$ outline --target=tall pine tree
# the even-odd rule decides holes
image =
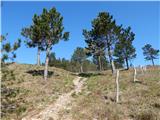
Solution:
[[[118,38],[118,34],[120,31],[121,26],[117,26],[115,21],[111,15],[107,12],[100,12],[97,17],[98,18],[95,18],[92,22],[92,30],[88,32],[91,34],[89,34],[87,39],[96,40],[98,40],[101,45],[106,47],[103,48],[107,50],[107,54],[109,58],[109,61],[111,65],[112,73],[115,73],[115,68],[113,56],[114,45],[116,41]]]
[[[53,8],[48,11],[47,9],[43,9],[43,12],[40,17],[41,17],[42,23],[41,21],[42,33],[42,44],[45,49],[46,53],[45,66],[44,75],[44,79],[47,80],[48,72],[48,66],[50,54],[50,52],[52,49],[53,45],[57,44],[60,40],[66,40],[64,41],[68,40],[69,36],[69,32],[62,32],[64,31],[63,22],[63,18],[60,13],[56,10],[57,9],[53,7]]]
[[[26,38],[25,42],[26,44],[29,48],[33,47],[33,48],[37,47],[37,65],[40,65],[40,56],[41,50],[42,52],[44,50],[43,45],[43,35],[42,30],[43,30],[42,26],[42,22],[41,17],[36,14],[34,14],[34,16],[32,20],[33,22],[31,26],[24,28],[23,28],[21,33],[23,37],[24,36]]]
[[[96,38],[93,32],[94,31],[91,31],[83,30],[83,34],[85,38],[85,42],[87,43],[86,51],[86,55],[88,56],[92,56],[93,58],[94,61],[95,59],[94,64],[95,62],[98,66],[98,68],[101,72],[102,68],[102,59],[104,55],[105,57],[105,48],[104,44],[101,40],[97,39]]]

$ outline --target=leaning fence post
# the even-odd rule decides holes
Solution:
[[[119,101],[119,70],[117,70],[116,79],[116,103],[120,102]]]

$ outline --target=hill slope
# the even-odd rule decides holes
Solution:
[[[120,80],[119,78],[120,84],[120,100],[119,104],[115,103],[115,76],[112,76],[110,72],[105,72],[102,75],[90,76],[86,82],[86,86],[82,93],[79,95],[74,97],[76,98],[73,104],[72,110],[70,111],[73,117],[73,120],[160,120],[160,69],[158,68],[149,68],[144,74],[139,70],[138,69],[137,79],[140,81],[136,83],[133,83],[133,75],[134,71],[133,70],[125,71],[120,71]],[[65,110],[64,113],[66,113]]]
[[[67,92],[71,91],[74,87],[72,80],[76,77],[72,75],[71,76],[70,72],[60,69],[52,67],[49,67],[49,77],[47,81],[43,81],[43,71],[44,67],[42,66],[29,65],[21,64],[12,64],[3,69],[2,67],[2,118],[5,119],[19,119],[24,115],[25,115],[29,112],[36,110],[37,112],[44,108],[49,104],[54,102],[58,97],[60,95]]]
[[[64,70],[52,67],[49,68],[50,74],[48,81],[43,81],[43,67],[32,65],[23,65],[13,64],[8,66],[8,74],[6,70],[3,74],[2,85],[3,85],[2,89],[7,90],[11,90],[13,92],[2,92],[2,101],[4,109],[4,115],[3,119],[13,119],[17,120],[27,116],[31,119],[31,116],[39,116],[39,120],[48,120],[46,119],[53,120],[94,120],[160,120],[160,68],[148,68],[145,74],[138,70],[137,78],[139,82],[133,84],[133,70],[125,71],[120,71],[120,101],[117,105],[115,102],[115,76],[112,76],[111,71],[105,71],[97,74],[89,73],[80,74],[80,76],[87,78],[84,81],[80,79],[75,81],[76,76],[69,72]],[[46,112],[44,111],[52,111],[48,114],[40,114]]]

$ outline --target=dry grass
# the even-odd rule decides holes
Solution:
[[[117,105],[115,102],[115,76],[112,76],[111,71],[105,71],[99,74],[94,74],[84,75],[88,78],[82,91],[82,92],[77,95],[72,93],[73,101],[71,104],[69,109],[63,111],[59,114],[66,114],[66,116],[72,117],[73,120],[160,120],[160,68],[156,67],[156,68],[151,67],[142,75],[141,71],[137,71],[137,79],[141,82],[133,83],[133,70],[124,71],[120,71],[120,101]],[[13,100],[19,106],[18,110],[8,113],[7,116],[3,117],[3,120],[15,119],[17,120],[30,113],[35,114],[42,110],[48,105],[53,104],[60,94],[66,93],[70,91],[74,88],[72,80],[73,80],[74,76],[70,73],[64,70],[52,67],[49,68],[50,74],[48,81],[43,81],[43,75],[42,77],[44,66],[27,65],[23,65],[13,64],[8,66],[9,70],[13,72],[3,74],[6,75],[6,79],[1,82],[10,89],[14,89],[16,90],[10,99],[12,104]]]
[[[35,72],[35,74],[34,75],[27,71],[35,70],[36,71],[41,71],[45,68],[43,66],[27,65],[12,64],[8,66],[8,70],[12,71],[13,77],[12,75],[7,74],[3,73],[5,79],[3,81],[2,79],[2,84],[7,86],[7,88],[12,89],[17,89],[19,90],[15,97],[9,98],[12,99],[10,105],[14,99],[16,106],[16,107],[20,106],[20,109],[11,111],[10,113],[6,113],[6,115],[1,119],[14,119],[18,120],[19,119],[27,114],[32,111],[34,113],[33,111],[38,112],[42,109],[46,107],[46,105],[48,105],[54,103],[55,99],[61,94],[69,92],[70,90],[74,88],[72,80],[73,80],[74,76],[73,76],[68,72],[64,70],[52,67],[49,67],[49,71],[54,73],[49,77],[47,81],[43,81],[43,76],[41,73]],[[14,75],[15,78],[13,80]]]
[[[138,70],[138,74],[137,79],[141,81],[138,83],[133,83],[133,70],[125,71],[120,71],[120,101],[117,105],[115,102],[115,76],[112,76],[110,72],[107,71],[103,73],[106,75],[104,75],[90,76],[87,81],[86,86],[86,87],[83,91],[83,93],[74,97],[76,98],[73,105],[71,113],[73,117],[74,120],[91,120],[95,119],[100,120],[159,120],[160,118],[160,71],[159,67],[154,69],[152,68],[143,74],[139,71]]]

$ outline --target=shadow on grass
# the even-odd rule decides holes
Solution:
[[[79,73],[78,76],[83,77],[90,77],[94,76],[105,75],[99,72],[94,72],[96,73],[92,72],[94,73],[88,72],[90,73]]]
[[[119,69],[119,71],[127,71],[131,69],[123,68],[125,69]]]
[[[144,84],[145,85],[143,82],[144,81],[137,80],[136,81],[132,81],[132,83]]]
[[[32,75],[33,76],[43,76],[44,74],[44,70],[30,70],[25,73],[27,73]],[[55,72],[49,71],[48,72],[48,77],[51,77],[54,73]],[[56,76],[58,76],[57,74]]]

